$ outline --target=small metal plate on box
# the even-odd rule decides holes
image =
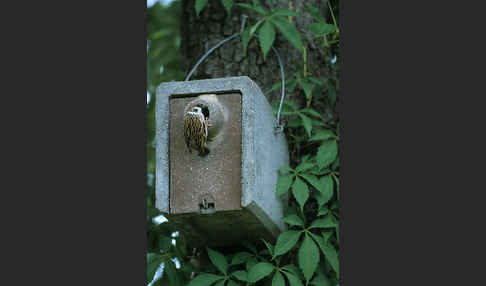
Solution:
[[[225,122],[217,137],[207,144],[211,152],[205,157],[198,156],[198,152],[193,150],[191,155],[186,147],[184,139],[183,124],[184,109],[192,101],[198,98],[197,95],[187,97],[175,96],[170,97],[169,103],[170,107],[169,124],[169,167],[170,179],[169,186],[170,214],[178,214],[200,212],[203,199],[209,207],[213,207],[215,211],[241,210],[241,157],[242,151],[241,136],[242,132],[241,115],[241,93],[228,93],[215,95],[225,112]]]

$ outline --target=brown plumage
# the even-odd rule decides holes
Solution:
[[[199,151],[199,156],[204,156],[209,154],[209,150],[206,146],[207,139],[208,133],[208,115],[203,114],[203,107],[199,105],[196,105],[186,112],[184,116],[184,132],[185,142],[188,149],[191,154],[193,149]]]

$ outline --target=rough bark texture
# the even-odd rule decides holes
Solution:
[[[181,31],[182,39],[181,44],[186,76],[199,58],[212,47],[225,38],[239,32],[243,14],[248,15],[247,25],[252,25],[262,17],[249,9],[233,6],[232,12],[229,18],[220,0],[209,0],[206,6],[197,18],[195,11],[195,0],[183,0],[182,5]],[[234,39],[224,45],[215,51],[203,62],[192,76],[190,80],[246,75],[256,82],[264,92],[268,91],[273,85],[281,80],[279,66],[274,53],[270,51],[265,62],[258,41],[258,37],[254,37],[250,42],[246,56],[244,55],[240,38]],[[293,17],[293,22],[301,33],[303,42],[307,49],[307,71],[315,77],[334,78],[336,72],[330,63],[332,55],[320,45],[314,43],[309,32],[309,25],[313,20],[304,5],[311,4],[317,8],[323,16],[327,17],[328,9],[325,1],[313,0],[271,0],[269,1],[259,1],[268,8],[282,8],[291,9],[303,13],[306,17]],[[286,79],[291,78],[295,71],[303,71],[303,56],[277,31],[276,39],[274,45],[281,56],[284,66]],[[266,96],[270,103],[280,100],[280,89]],[[304,97],[286,93],[286,99],[301,101]],[[324,112],[325,105],[313,107],[319,111]],[[243,1],[247,3],[252,1]]]

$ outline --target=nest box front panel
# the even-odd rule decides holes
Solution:
[[[241,137],[242,133],[241,114],[242,110],[241,93],[228,93],[226,94],[213,94],[186,96],[171,96],[169,100],[170,109],[169,120],[169,202],[171,214],[204,213],[211,213],[217,211],[241,210],[242,185],[241,181],[242,147]],[[206,145],[209,150],[209,154],[201,156],[198,151],[192,150],[192,154],[185,143],[184,130],[184,114],[196,105],[202,107],[209,115],[208,140]]]

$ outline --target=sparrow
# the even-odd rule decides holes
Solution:
[[[189,110],[184,114],[184,132],[185,142],[188,149],[191,154],[193,149],[199,151],[199,156],[205,156],[209,154],[209,150],[206,145],[207,141],[208,133],[208,127],[210,126],[209,117],[209,109],[201,104],[197,104]]]

